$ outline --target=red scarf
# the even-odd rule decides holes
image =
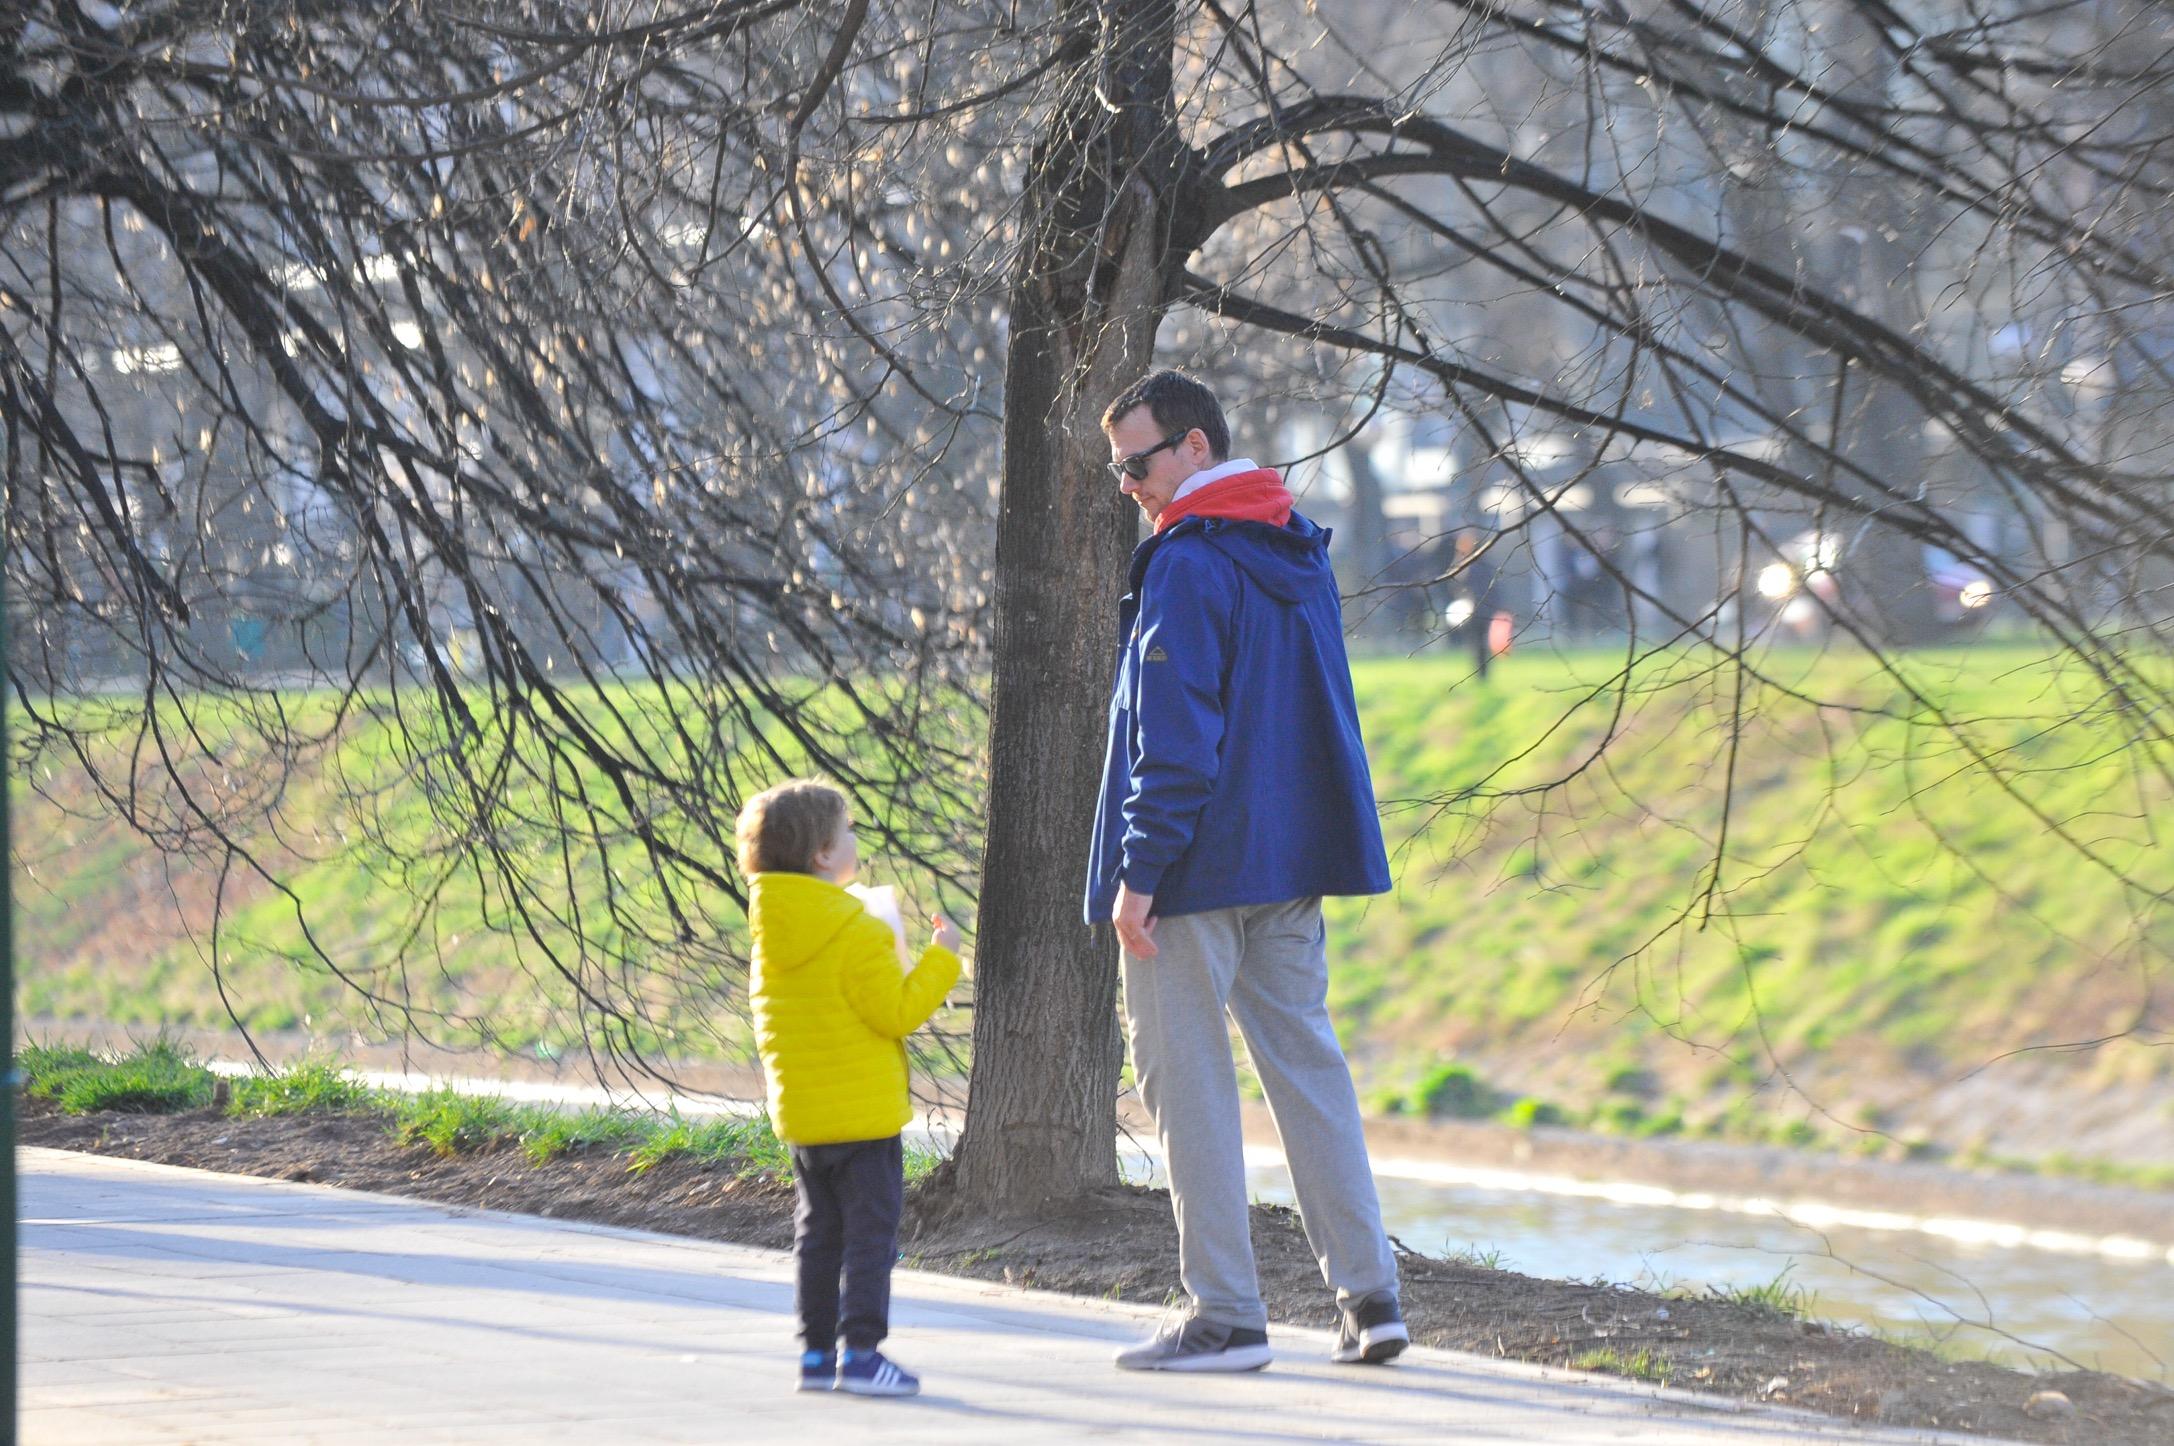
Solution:
[[[1165,506],[1155,522],[1155,531],[1160,534],[1187,516],[1204,516],[1264,522],[1280,527],[1289,521],[1295,501],[1274,469],[1258,468],[1217,480]]]

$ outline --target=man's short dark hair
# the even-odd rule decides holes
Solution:
[[[1230,431],[1216,396],[1205,384],[1180,370],[1166,369],[1151,373],[1123,391],[1106,409],[1101,420],[1106,431],[1127,414],[1144,405],[1148,408],[1160,432],[1166,435],[1201,430],[1213,455],[1219,463],[1229,457]]]

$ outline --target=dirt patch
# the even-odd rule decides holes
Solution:
[[[2030,1374],[1979,1362],[1948,1362],[1930,1354],[1772,1312],[1716,1301],[1672,1299],[1624,1287],[1548,1280],[1405,1252],[1402,1258],[1404,1308],[1415,1339],[1422,1344],[1563,1367],[1605,1353],[1683,1388],[1804,1407],[1855,1420],[1980,1432],[2064,1446],[2165,1446],[2174,1440],[2174,1391],[2099,1373]],[[172,1115],[60,1115],[46,1102],[23,1100],[19,1137],[24,1145],[63,1148],[776,1248],[790,1245],[791,1186],[673,1158],[636,1175],[612,1152],[579,1150],[535,1166],[509,1145],[450,1157],[394,1142],[376,1117],[325,1115],[234,1120],[208,1110]],[[1159,1190],[1104,1190],[1033,1222],[959,1221],[947,1211],[940,1177],[912,1193],[902,1248],[910,1265],[1032,1288],[1158,1304],[1177,1296],[1176,1242],[1166,1197]],[[1256,1206],[1253,1225],[1263,1291],[1276,1322],[1332,1327],[1335,1311],[1293,1211]]]

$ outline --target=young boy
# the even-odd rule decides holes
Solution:
[[[942,918],[915,968],[902,974],[894,933],[845,889],[858,870],[858,847],[845,796],[820,782],[795,781],[749,799],[736,821],[739,865],[750,886],[752,1009],[774,1131],[791,1148],[796,1184],[796,1304],[804,1348],[799,1388],[906,1397],[919,1391],[919,1380],[884,1357],[877,1347],[887,1333],[890,1280],[903,1197],[901,1129],[911,1118],[904,1039],[929,1018],[961,974],[958,931]]]

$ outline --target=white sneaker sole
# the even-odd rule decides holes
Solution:
[[[843,1393],[874,1397],[906,1397],[918,1394],[919,1385],[891,1385],[848,1379],[839,1381],[835,1389]]]
[[[1401,1354],[1409,1344],[1409,1329],[1402,1323],[1392,1322],[1363,1331],[1355,1346],[1337,1348],[1332,1353],[1332,1360],[1337,1363],[1357,1363],[1382,1364]]]
[[[1120,1369],[1143,1371],[1158,1371],[1200,1373],[1239,1373],[1261,1370],[1271,1363],[1274,1354],[1268,1345],[1234,1347],[1218,1352],[1129,1363],[1120,1357],[1116,1363]]]

